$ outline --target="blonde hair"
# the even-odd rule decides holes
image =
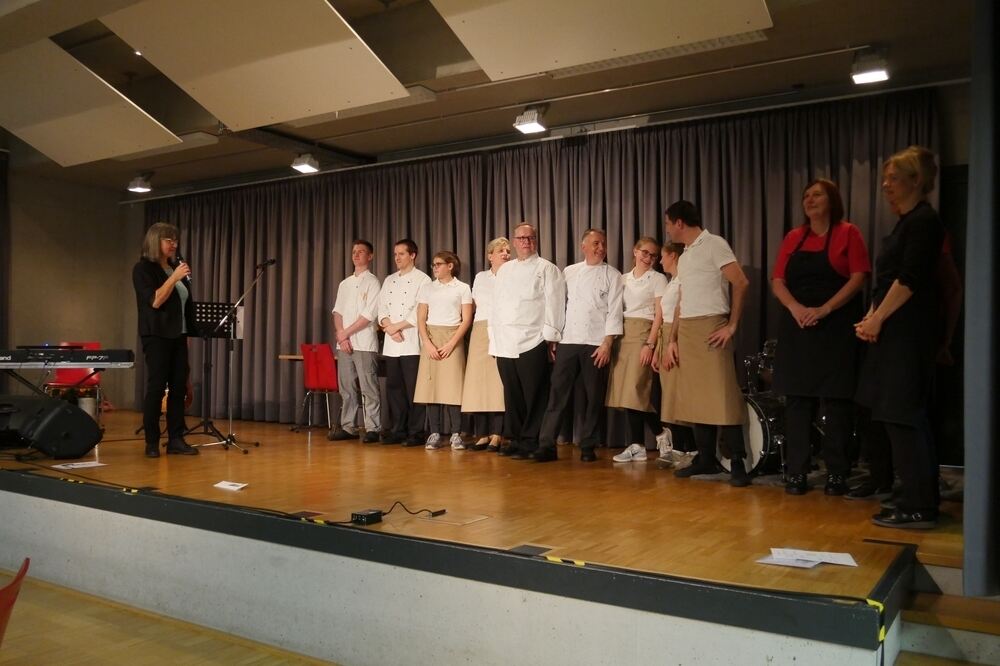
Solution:
[[[179,237],[179,230],[175,225],[163,222],[158,222],[150,226],[145,235],[142,246],[141,257],[155,263],[159,263],[162,257],[161,246],[162,239],[172,239],[177,240]]]
[[[641,236],[636,242],[633,247],[634,250],[638,250],[643,245],[647,243],[653,244],[656,248],[656,252],[659,253],[661,249],[661,246],[657,240],[651,237],[647,236]]]
[[[938,170],[933,152],[922,146],[912,145],[907,148],[892,155],[883,163],[883,172],[891,165],[899,172],[918,184],[923,195],[927,195],[934,190]]]
[[[489,242],[486,248],[486,260],[489,261],[489,257],[501,246],[506,246],[508,250],[512,250],[510,241],[505,237],[497,237]]]

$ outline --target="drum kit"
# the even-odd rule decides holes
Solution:
[[[747,452],[745,463],[750,473],[758,475],[783,473],[784,467],[784,420],[785,398],[770,391],[773,378],[774,362],[777,340],[767,340],[764,345],[762,351],[745,357],[744,366],[746,385],[744,393],[748,418],[743,427],[744,442]],[[726,471],[730,470],[730,454],[720,442],[718,457],[720,463]]]

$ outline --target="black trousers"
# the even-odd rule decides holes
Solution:
[[[705,424],[694,424],[693,429],[695,442],[699,456],[709,461],[717,458],[717,445],[719,434],[719,427],[725,445],[731,453],[730,460],[743,460],[746,454],[742,425],[726,425],[722,426]]]
[[[786,399],[785,419],[786,435],[786,460],[788,475],[807,475],[810,468],[811,447],[810,436],[814,417],[820,405],[820,398],[788,395]],[[822,449],[822,456],[825,462],[828,474],[846,475],[850,469],[850,461],[848,453],[853,429],[854,404],[852,400],[838,399],[822,399],[826,417]]]
[[[550,366],[548,358],[548,344],[544,341],[532,349],[523,353],[517,358],[497,358],[498,370],[503,386],[506,412],[504,417],[503,436],[511,441],[511,445],[523,451],[530,452],[538,448],[539,433],[548,395],[550,378]]]
[[[418,354],[409,356],[385,357],[386,377],[386,390],[389,412],[390,434],[399,437],[423,437],[426,410],[424,405],[413,402],[420,358]]]
[[[890,471],[893,464],[901,482],[901,490],[899,500],[899,508],[906,511],[936,511],[939,503],[939,468],[929,422],[926,421],[919,427],[894,423],[872,421],[872,428],[882,427],[891,446]]]
[[[471,424],[469,428],[472,434],[480,436],[493,435],[499,435],[503,433],[504,416],[504,412],[474,412],[469,415]]]
[[[597,347],[592,345],[560,344],[557,349],[547,407],[543,417],[539,438],[539,448],[555,448],[563,412],[574,395],[574,388],[578,382],[584,388],[586,402],[579,441],[580,449],[594,449],[600,441],[600,420],[604,407],[609,367],[596,368],[592,356]]]
[[[162,401],[166,388],[170,389],[167,401],[167,431],[169,439],[182,438],[186,428],[184,415],[186,387],[188,375],[188,356],[187,337],[167,338],[156,336],[142,336],[141,340],[147,372],[146,390],[143,402],[143,422],[146,444],[158,445],[160,431],[159,422]]]
[[[627,445],[635,443],[645,446],[645,429],[647,426],[654,435],[659,434],[659,422],[658,417],[655,413],[635,410],[631,409],[625,409],[628,428],[628,434]]]

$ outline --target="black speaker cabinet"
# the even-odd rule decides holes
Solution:
[[[102,433],[95,420],[75,405],[63,400],[40,396],[0,395],[0,444],[29,446],[39,450],[56,459],[69,459],[83,457],[100,442]]]

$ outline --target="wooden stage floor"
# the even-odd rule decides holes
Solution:
[[[737,489],[718,481],[674,478],[671,471],[656,468],[655,462],[616,464],[609,459],[617,451],[599,450],[600,461],[584,465],[570,446],[559,446],[559,462],[542,464],[511,460],[486,452],[440,450],[326,441],[324,430],[294,433],[284,424],[237,422],[234,429],[241,441],[259,440],[262,444],[245,455],[234,449],[204,448],[199,456],[166,456],[146,460],[141,439],[130,439],[141,418],[137,412],[120,411],[105,415],[105,440],[84,460],[96,458],[107,466],[77,470],[81,477],[122,487],[152,487],[166,494],[293,513],[307,510],[328,521],[349,520],[352,511],[370,508],[388,509],[397,499],[413,510],[446,508],[447,514],[436,518],[410,516],[398,507],[381,523],[365,529],[506,550],[530,543],[551,549],[545,555],[646,572],[763,589],[866,598],[900,550],[890,542],[916,544],[921,562],[960,567],[962,547],[961,504],[945,503],[940,527],[925,533],[874,527],[869,521],[878,504],[823,496],[821,488],[801,497],[787,496],[781,487],[765,486]],[[755,563],[773,547],[850,552],[860,565],[854,568],[823,564],[809,571]],[[224,491],[212,486],[222,480],[249,484],[241,491]],[[17,470],[29,465],[3,460],[0,467]],[[43,474],[72,477],[58,470],[39,470]],[[188,438],[192,444],[209,440],[200,436]],[[37,463],[46,467],[61,461],[44,460]]]

